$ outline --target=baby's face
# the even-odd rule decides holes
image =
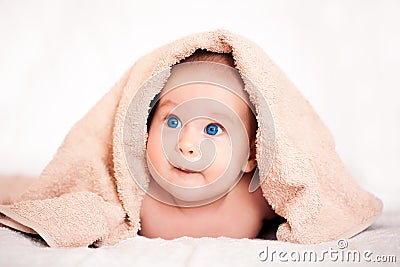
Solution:
[[[249,148],[255,132],[254,119],[250,109],[242,99],[228,90],[215,85],[204,83],[194,83],[181,86],[163,93],[151,122],[147,145],[147,157],[160,177],[175,185],[183,187],[197,187],[209,184],[223,175],[232,160],[232,155],[235,151],[235,146],[244,145]],[[215,156],[211,163],[201,170],[188,168],[172,162],[165,153],[165,136],[174,135],[178,137],[172,148],[189,162],[194,162],[202,158],[201,143],[207,139],[214,144],[213,152]],[[200,110],[198,106],[191,109],[190,104],[200,99],[210,99],[228,108],[216,110],[205,102],[200,108],[205,110],[208,116],[190,117],[191,111]],[[240,122],[245,135],[236,140],[236,145],[232,140],[232,131]],[[249,161],[244,162],[243,172],[250,172],[255,166],[255,159],[248,165]],[[231,129],[229,133],[227,129]]]

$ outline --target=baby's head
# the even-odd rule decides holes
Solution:
[[[173,70],[167,83],[160,94],[161,96],[151,110],[148,121],[148,131],[147,154],[150,172],[153,177],[160,177],[172,184],[184,188],[196,188],[208,185],[222,178],[237,182],[238,175],[250,175],[256,167],[255,150],[255,139],[257,123],[247,96],[243,89],[243,82],[234,67],[234,62],[231,55],[210,52],[198,49],[194,54],[179,63],[180,70]],[[226,80],[225,86],[208,82],[177,83],[186,72],[201,71],[205,68],[208,76],[219,76],[217,80]],[[194,64],[180,64],[180,63],[201,62],[219,63],[218,65],[212,64],[210,68],[202,66],[191,66]],[[197,72],[194,76],[200,76]]]

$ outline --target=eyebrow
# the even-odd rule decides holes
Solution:
[[[231,117],[224,113],[214,112],[210,114],[211,116],[222,117],[227,120],[231,123],[232,123],[233,125],[234,121]],[[215,117],[214,120],[216,120]]]
[[[174,107],[178,105],[177,103],[173,101],[168,99],[169,100],[167,100],[160,104],[159,108],[161,108],[165,106],[172,106]]]
[[[234,122],[234,121],[231,117],[224,113],[217,112],[213,112],[209,115],[211,116],[210,119],[213,119],[212,116],[221,117],[225,118],[233,124]],[[158,103],[160,103],[159,107],[160,109],[164,107],[171,106],[171,107],[175,107],[179,104],[178,103],[173,101],[169,99],[161,103],[161,101]],[[214,119],[215,121],[215,118]]]

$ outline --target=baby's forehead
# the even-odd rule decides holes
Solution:
[[[175,65],[171,68],[170,75],[167,80],[164,86],[163,91],[167,91],[170,89],[184,84],[196,82],[203,82],[216,84],[230,89],[238,93],[243,94],[244,83],[239,73],[236,69],[222,64],[211,62],[191,62],[187,63],[182,63]]]
[[[161,96],[165,96],[169,92],[185,85],[199,85],[203,84],[214,85],[217,87],[225,89],[224,93],[228,96],[230,96],[229,92],[238,97],[244,102],[251,106],[248,95],[245,91],[245,85],[237,69],[231,67],[226,65],[212,62],[191,62],[187,63],[182,63],[172,66],[170,74],[161,92]],[[205,97],[212,97],[216,94],[215,90],[205,90],[200,86],[189,86],[191,97],[196,98],[200,93]],[[217,95],[224,94],[217,91]]]
[[[247,110],[249,107],[249,101],[245,98],[234,91],[230,89],[217,84],[201,82],[194,82],[181,85],[167,90],[163,90],[159,101],[161,107],[166,106],[172,108],[174,108],[180,105],[192,105],[193,107],[204,109],[202,110],[214,109],[218,106],[222,106],[227,107],[233,111]],[[220,108],[220,112],[228,112],[226,109]],[[196,106],[201,105],[200,108]]]

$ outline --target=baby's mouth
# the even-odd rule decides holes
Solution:
[[[192,174],[199,173],[199,172],[191,170],[186,169],[184,168],[176,167],[174,168],[181,172],[187,174]]]
[[[173,180],[180,186],[193,188],[191,187],[197,187],[202,186],[208,184],[208,183],[203,174],[201,171],[197,171],[184,168],[180,167],[174,167],[176,166],[172,167],[175,169],[177,175],[176,180]]]

